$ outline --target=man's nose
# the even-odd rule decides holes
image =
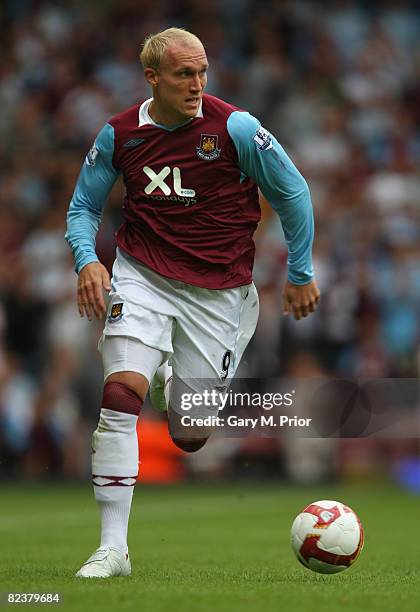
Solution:
[[[200,91],[202,88],[202,83],[198,74],[197,74],[191,79],[190,86],[191,91]]]

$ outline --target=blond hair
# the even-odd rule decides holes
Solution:
[[[140,55],[140,60],[144,68],[149,68],[158,69],[162,60],[162,58],[168,46],[173,42],[177,42],[188,47],[193,45],[202,44],[198,37],[185,29],[172,27],[156,34],[151,34],[147,36],[143,43]]]

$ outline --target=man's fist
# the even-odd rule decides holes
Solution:
[[[320,299],[320,292],[314,279],[309,284],[303,285],[295,285],[288,281],[286,281],[283,293],[283,314],[287,315],[292,311],[295,319],[299,320],[314,311]]]

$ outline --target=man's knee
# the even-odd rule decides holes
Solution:
[[[183,416],[174,410],[170,404],[168,407],[168,425],[170,435],[175,445],[186,452],[195,452],[202,448],[212,433],[212,428],[208,426],[184,425],[182,421]]]
[[[195,452],[204,446],[208,438],[198,439],[185,439],[176,437],[172,437],[174,444],[179,448],[186,452]]]
[[[137,372],[125,371],[120,372],[116,372],[112,374],[107,377],[105,382],[105,386],[111,383],[116,383],[122,385],[130,390],[136,394],[141,400],[143,402],[148,390],[148,381],[145,376]]]
[[[107,414],[106,418],[114,421],[122,418],[122,415],[130,415],[139,416],[143,402],[142,398],[133,389],[118,381],[111,381],[108,379],[104,385],[101,405],[100,424],[105,418],[105,414],[104,409],[108,411],[112,411],[111,414]]]

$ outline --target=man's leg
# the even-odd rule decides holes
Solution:
[[[204,446],[213,431],[213,427],[194,424],[192,425],[183,423],[183,417],[204,418],[218,413],[218,406],[208,407],[192,407],[187,410],[184,409],[186,405],[191,406],[189,400],[193,395],[202,394],[206,391],[210,391],[218,381],[208,376],[204,379],[198,379],[190,377],[187,380],[182,378],[177,374],[176,365],[173,369],[171,380],[166,388],[166,392],[168,420],[168,427],[170,435],[175,445],[186,452],[196,452]],[[196,359],[199,360],[200,356],[197,354]],[[202,367],[206,367],[204,363]]]
[[[177,377],[173,381],[173,370],[167,361],[159,367],[150,385],[149,393],[152,406],[157,410],[162,412],[167,411],[169,432],[173,441],[178,447],[186,452],[194,452],[200,449],[206,442],[211,432],[210,428],[195,428],[193,435],[190,428],[186,431],[181,422],[182,415],[175,411],[172,406],[180,404],[182,393],[191,391],[190,387],[185,387]]]
[[[218,291],[212,291],[190,286],[187,308],[179,315],[173,342],[173,354],[170,361],[173,365],[172,379],[165,387],[165,396],[168,406],[168,421],[170,434],[175,444],[186,452],[194,452],[203,447],[215,427],[196,425],[183,425],[181,417],[188,416],[203,418],[219,415],[220,401],[212,399],[227,391],[245,350],[255,330],[258,319],[258,295],[254,285]],[[183,410],[183,398],[190,398],[197,393],[203,396],[207,391],[206,404],[198,407],[191,406],[189,410]],[[211,395],[214,390],[217,396]]]
[[[199,426],[187,427],[183,426],[181,420],[182,416],[172,408],[169,403],[168,410],[168,424],[171,437],[175,445],[186,452],[196,452],[204,446],[212,432],[212,428]]]
[[[98,426],[93,435],[92,454],[92,475],[95,497],[101,512],[101,540],[100,547],[78,572],[77,577],[106,577],[116,575],[128,575],[131,570],[128,557],[127,540],[128,523],[134,486],[137,480],[138,468],[138,444],[136,430],[137,419],[151,379],[166,354],[147,346],[137,340],[121,336],[110,336],[105,339],[102,346],[105,380],[101,411]],[[122,367],[122,371],[111,371]]]

